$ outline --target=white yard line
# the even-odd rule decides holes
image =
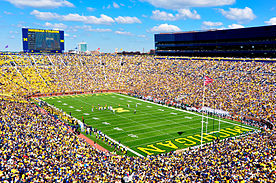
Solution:
[[[122,124],[113,125],[111,126],[116,126],[121,127],[126,129],[130,128],[131,129],[136,127],[137,126],[142,126],[140,125],[133,125],[129,126],[129,125],[130,124],[134,124],[136,123],[126,123]],[[182,124],[180,125],[185,127],[194,126],[199,124],[188,124],[184,125],[186,124]],[[161,122],[153,122],[151,123],[146,123],[149,125],[159,124]],[[169,124],[162,124],[164,125],[154,126],[155,127],[167,126]],[[195,122],[198,120],[190,120],[188,121],[184,121],[187,122]],[[144,122],[149,120],[145,120],[144,121],[140,121],[140,122]],[[176,127],[178,128],[180,127],[178,126]],[[128,126],[130,127],[124,127],[127,126]],[[171,127],[174,128],[175,128],[175,127]],[[138,130],[140,130],[139,128]]]
[[[139,153],[120,143],[106,135],[105,136],[106,138],[122,147],[127,150],[140,157],[145,157]],[[61,110],[60,109],[56,107],[49,104],[48,105],[59,110],[60,112]],[[71,117],[74,119],[79,122],[82,122],[79,120],[74,117]],[[70,116],[66,113],[66,114],[68,117]]]
[[[202,115],[189,111],[187,111],[180,109],[159,104],[153,102],[147,101],[141,99],[137,99],[137,98],[124,95],[116,93],[113,93],[113,94],[124,97],[140,101],[152,104],[159,106],[164,107],[175,110],[180,111],[186,113],[187,113],[202,117],[200,116]],[[124,148],[136,155],[141,157],[145,157],[144,156],[137,152],[127,147],[106,135],[105,136],[106,138]],[[241,125],[237,124],[222,120],[219,120],[222,122],[238,126],[240,126]],[[127,141],[129,142],[146,139],[148,138],[140,138],[136,140]],[[134,122],[140,125],[147,126],[148,128],[152,128],[153,127],[148,127],[147,125],[139,123],[140,122]],[[257,129],[255,129],[250,127],[244,126],[242,127],[250,129],[255,130]],[[218,119],[210,117],[204,116],[207,118],[211,119],[218,120]],[[123,118],[127,118],[122,116],[117,113],[115,113],[119,116]],[[136,147],[145,144],[140,144],[138,145],[132,147]],[[88,103],[80,99],[80,101],[81,101],[88,104]],[[154,130],[152,131],[157,131],[162,132],[159,130]],[[169,134],[167,133],[161,133],[164,134]],[[169,139],[164,139],[167,140],[172,138],[167,138]],[[152,137],[147,137],[150,138],[154,138]],[[77,120],[76,117],[75,119]],[[170,120],[165,120],[168,121]],[[153,136],[156,137],[158,136]],[[159,139],[158,142],[160,141]],[[129,118],[128,120],[130,120]],[[127,132],[129,132],[128,130]],[[146,131],[145,133],[147,133]]]
[[[129,127],[122,127],[122,125],[112,125],[112,126],[116,127],[114,126],[118,127],[123,128],[126,130],[126,132],[133,132],[138,130],[136,129],[132,130],[127,130],[125,129],[131,128],[129,129],[133,129],[133,127],[135,128],[137,126],[142,126],[140,125],[133,125]],[[183,125],[188,129],[198,129],[196,128],[190,128],[190,126],[194,126],[199,124],[192,124],[194,125],[188,124],[187,125]],[[162,125],[154,126],[154,128],[159,127],[167,126],[169,124],[164,124]],[[173,129],[178,128],[179,130],[179,126],[174,126],[176,127],[170,127],[170,129]],[[147,128],[143,128],[141,129],[137,129],[139,130],[149,129]],[[112,135],[118,135],[118,133],[114,133],[116,134],[109,134]],[[149,123],[152,124],[158,123],[160,122],[155,122],[153,123]],[[111,130],[107,130],[104,132],[113,131]],[[126,125],[128,124],[123,124]],[[142,134],[144,133],[139,133]],[[192,122],[191,120],[190,122]],[[107,126],[106,128],[108,128]],[[147,133],[146,131],[145,133]]]
[[[152,102],[140,99],[137,99],[137,98],[124,95],[116,93],[113,93],[116,95],[123,96],[127,98],[135,99],[136,100],[141,101],[152,104],[168,108],[175,110],[180,111],[191,114],[198,116],[202,116],[201,115],[193,112],[180,109],[172,107],[171,107],[164,105],[159,104]],[[230,124],[237,126],[241,126],[238,124],[232,123],[227,121],[221,120],[219,121]],[[252,130],[256,130],[256,129],[246,126],[242,126],[245,128],[252,129]],[[214,120],[218,120],[218,119],[210,117],[205,116],[205,118],[214,119]]]
[[[145,157],[144,156],[137,152],[133,150],[128,147],[127,147],[113,139],[105,134],[105,137],[109,139],[111,141],[117,144],[125,149],[126,149],[136,155],[141,157]],[[77,99],[85,103],[90,105],[90,104],[80,99]]]
[[[135,133],[136,135],[140,135],[150,133],[152,133],[152,131],[147,132]],[[142,138],[138,137],[140,138],[136,140],[139,140],[148,138],[152,138],[157,136],[148,136],[150,137]],[[137,130],[133,130],[127,131],[126,130],[123,132],[128,133],[129,133],[137,131]],[[193,130],[198,128],[193,128],[189,127],[185,130]],[[119,135],[122,133],[114,133],[110,134],[111,136],[115,135]],[[176,129],[180,127],[172,127],[174,128],[169,128],[172,129]],[[158,127],[162,127],[160,126],[155,126]],[[144,129],[139,129],[139,130],[143,130]],[[108,130],[106,131],[110,131],[112,130]],[[166,126],[164,125],[163,125],[161,126]],[[147,129],[146,127],[145,129]]]
[[[134,122],[135,123],[140,124],[147,127],[148,128],[150,128],[154,130],[152,131],[157,131],[163,134],[165,134],[170,135],[168,133],[164,133],[163,131],[156,129],[153,128],[155,127],[151,127],[143,123],[141,123],[138,121],[133,120],[129,118],[123,116],[118,113],[114,114],[119,116],[120,116],[120,117]],[[165,119],[166,121],[171,122],[170,120]],[[83,102],[89,104],[87,102],[80,100]],[[177,124],[179,123],[173,122],[171,123]],[[105,99],[104,101],[106,101]]]
[[[105,136],[106,138],[113,142],[117,144],[125,149],[126,149],[136,155],[140,157],[144,157],[144,156],[137,152],[127,147],[122,144],[121,144],[115,140],[106,135]]]

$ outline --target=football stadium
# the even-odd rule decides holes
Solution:
[[[64,30],[50,29],[22,28],[22,42],[23,48],[21,52],[1,52],[0,57],[0,174],[0,182],[24,183],[29,182],[62,182],[66,183],[89,182],[110,182],[153,183],[170,182],[174,183],[191,182],[221,183],[276,182],[276,136],[275,132],[276,106],[276,25],[236,29],[162,33],[154,35],[156,51],[156,55],[144,54],[102,53],[98,51],[93,54],[76,53],[72,55],[65,51],[66,37]]]

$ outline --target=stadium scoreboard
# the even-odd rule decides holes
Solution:
[[[24,53],[41,53],[45,52],[50,53],[62,53],[64,50],[64,31],[56,30],[50,30],[36,29],[22,28],[23,49]]]

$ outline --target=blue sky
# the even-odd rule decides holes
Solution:
[[[0,50],[9,51],[22,51],[22,27],[48,29],[57,29],[65,31],[65,50],[74,49],[79,42],[84,41],[88,43],[88,50],[95,50],[99,47],[102,52],[114,52],[115,48],[122,49],[128,51],[148,51],[154,48],[154,34],[162,32],[191,31],[197,30],[222,29],[248,27],[270,25],[276,25],[276,2],[272,0],[177,0],[93,0],[0,0],[0,26],[1,30],[0,39]],[[8,48],[4,47],[8,44]]]

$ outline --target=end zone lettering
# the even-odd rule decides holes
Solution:
[[[201,135],[197,134],[196,135],[174,139],[174,143],[171,141],[165,141],[165,143],[161,142],[154,144],[147,145],[146,147],[137,147],[138,150],[143,152],[148,155],[152,155],[156,153],[161,153],[170,151],[175,150],[181,148],[176,144],[178,144],[183,148],[194,146],[200,142]],[[237,126],[233,127],[235,128],[229,128],[221,129],[221,131],[217,133],[218,137],[222,138],[229,137],[234,134],[236,135],[239,133],[252,131],[249,129]],[[214,134],[208,134],[204,133],[203,136],[204,141],[202,142],[210,142],[217,138]]]

